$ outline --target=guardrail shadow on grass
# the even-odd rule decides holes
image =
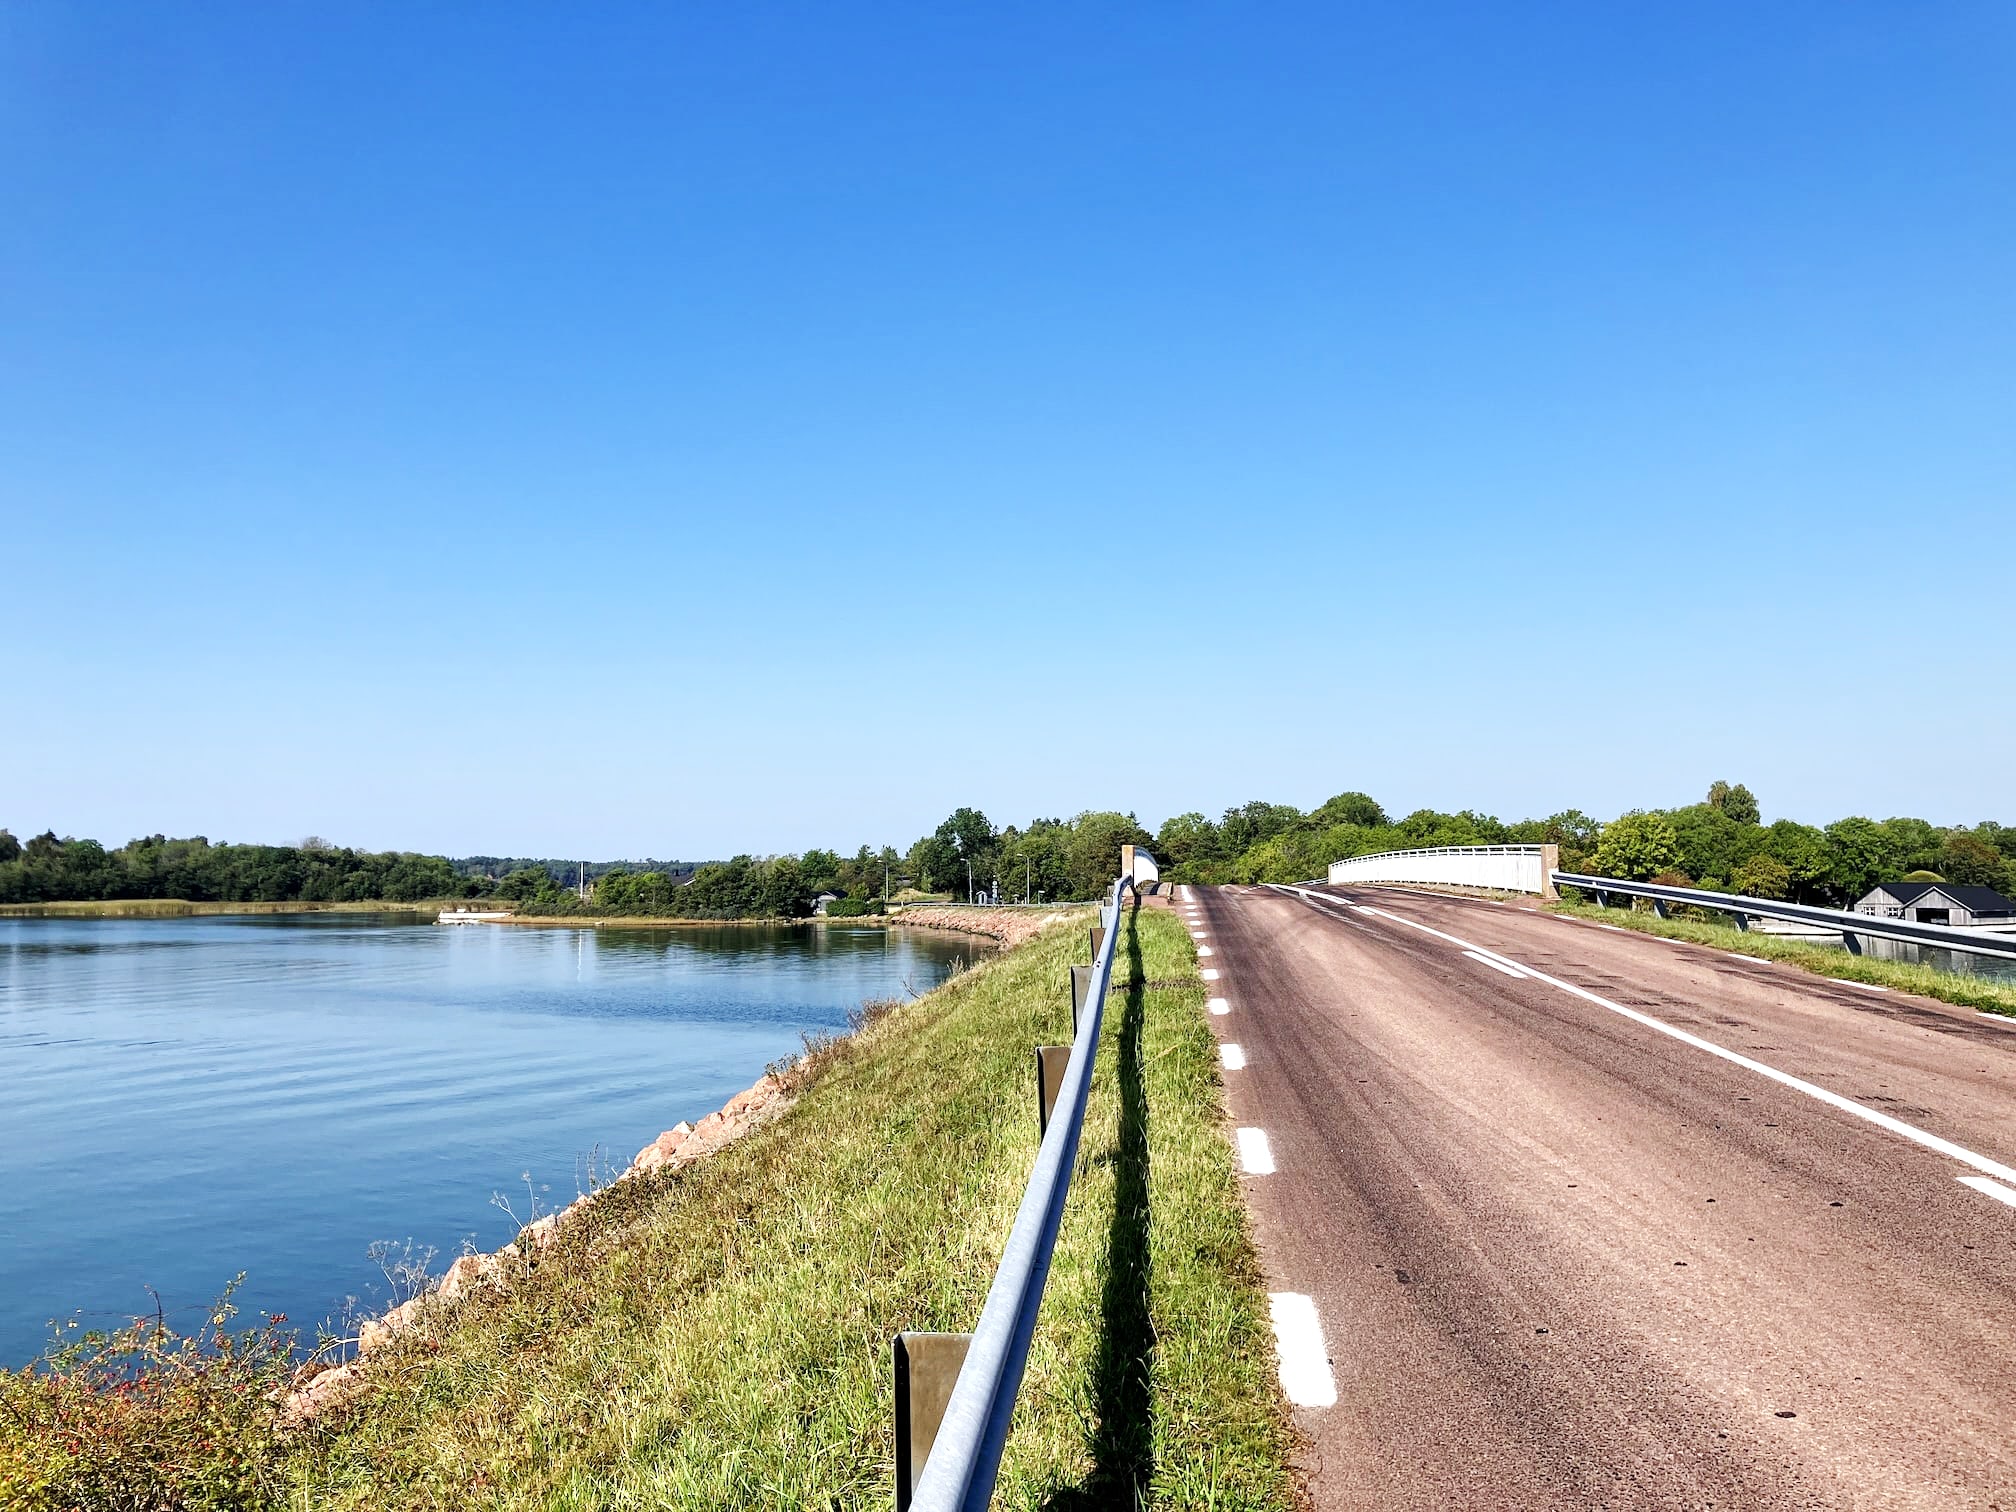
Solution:
[[[1147,983],[1136,921],[1139,901],[1126,915],[1129,971],[1125,1001],[1115,1034],[1115,1077],[1119,1098],[1119,1126],[1110,1159],[1115,1177],[1114,1207],[1108,1234],[1107,1268],[1102,1291],[1100,1342],[1093,1363],[1094,1424],[1087,1441],[1094,1467],[1083,1484],[1058,1490],[1045,1501],[1046,1512],[1084,1512],[1142,1505],[1154,1472],[1154,1442],[1152,1358],[1156,1342],[1150,1304],[1152,1283],[1149,1112],[1143,1079],[1142,1038]]]

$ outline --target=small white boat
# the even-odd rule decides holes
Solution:
[[[512,916],[508,911],[498,910],[482,911],[459,908],[440,912],[434,923],[444,925],[484,923],[506,920]]]

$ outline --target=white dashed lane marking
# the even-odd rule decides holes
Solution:
[[[1242,1046],[1236,1043],[1227,1042],[1220,1045],[1220,1056],[1222,1068],[1229,1071],[1244,1069],[1247,1063],[1246,1056]]]
[[[1242,1168],[1247,1174],[1273,1174],[1276,1168],[1269,1140],[1265,1131],[1257,1128],[1242,1127],[1236,1130],[1236,1142]]]
[[[1320,1321],[1313,1299],[1305,1294],[1273,1293],[1269,1295],[1271,1320],[1276,1339],[1282,1388],[1292,1405],[1324,1409],[1335,1405],[1338,1396]]]

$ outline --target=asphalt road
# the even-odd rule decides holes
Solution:
[[[2016,1507],[2016,1026],[1964,1010],[1838,984],[1787,968],[1505,906],[1375,889],[1187,889],[1216,1004],[1231,1114],[1249,1173],[1243,1179],[1283,1343],[1284,1379],[1297,1406],[1316,1503],[1323,1507]]]

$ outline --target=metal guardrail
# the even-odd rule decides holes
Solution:
[[[1552,845],[1530,844],[1420,848],[1349,857],[1330,863],[1327,880],[1334,885],[1355,882],[1415,882],[1436,885],[1469,886],[1553,897],[1550,879],[1558,862],[1558,848]]]
[[[1967,953],[2016,961],[2016,936],[1991,934],[1980,930],[1928,924],[1868,914],[1646,882],[1557,872],[1553,881],[1594,894],[1600,905],[1608,907],[1608,894],[1650,899],[1663,918],[1669,905],[1680,905],[1731,914],[1739,929],[1747,929],[1750,917],[1772,918],[1811,925],[1841,934],[1846,948],[1857,955],[1863,952],[1859,936],[1926,945]]]
[[[933,1435],[926,1432],[922,1471],[907,1498],[903,1477],[914,1452],[910,1441],[899,1442],[897,1503],[920,1512],[982,1512],[989,1504],[1040,1307],[1079,1145],[1118,937],[1122,902],[1135,880],[1131,873],[1118,878],[1102,906],[1091,972],[1075,1015],[1075,1036],[1061,1078],[1052,1084],[1042,1051],[1038,1052],[1039,1116],[1045,1121],[1041,1145],[995,1277]],[[949,1336],[905,1335],[897,1341],[899,1441],[911,1439],[912,1404],[930,1397],[906,1363],[905,1340],[945,1339]]]

